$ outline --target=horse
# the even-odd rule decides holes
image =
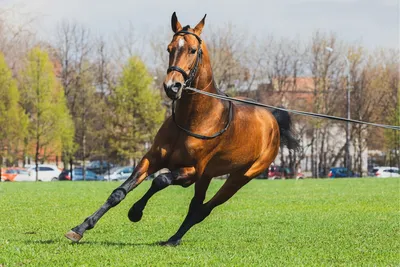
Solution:
[[[185,188],[194,184],[195,191],[190,203],[186,217],[176,233],[160,245],[176,246],[181,243],[182,237],[195,225],[203,221],[218,206],[226,202],[242,187],[269,167],[277,155],[281,145],[285,145],[290,149],[296,149],[298,143],[292,134],[290,115],[285,111],[276,110],[272,112],[264,108],[224,101],[187,90],[191,86],[210,93],[221,94],[215,84],[206,43],[200,38],[205,22],[206,15],[193,29],[189,26],[182,27],[174,11],[171,20],[171,26],[174,34],[167,50],[169,54],[169,65],[163,85],[165,93],[173,102],[172,115],[165,120],[155,137],[154,142],[127,180],[114,190],[103,205],[79,225],[72,229],[64,235],[72,241],[77,242],[82,238],[85,231],[93,228],[98,221],[106,212],[120,203],[126,195],[144,181],[146,177],[162,169],[170,170],[154,178],[148,191],[129,209],[128,218],[133,222],[140,221],[147,202],[154,194],[172,185],[178,185]],[[204,203],[207,190],[213,177],[229,175],[219,190],[208,202]]]

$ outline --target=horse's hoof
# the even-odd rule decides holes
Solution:
[[[161,246],[169,246],[173,247],[177,246],[181,244],[181,239],[176,240],[175,241],[173,240],[163,241],[158,244]]]
[[[137,209],[133,206],[130,210],[128,214],[128,216],[129,220],[133,222],[137,222],[140,221],[143,215],[143,211],[138,209]]]
[[[65,234],[65,237],[72,241],[73,242],[79,242],[82,237],[83,236],[79,234],[71,230]]]

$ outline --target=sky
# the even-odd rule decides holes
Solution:
[[[171,15],[176,10],[180,23],[193,26],[207,13],[206,25],[216,27],[230,23],[239,29],[248,32],[250,36],[265,37],[271,34],[278,37],[291,38],[298,38],[303,41],[307,40],[317,30],[336,33],[340,39],[350,43],[361,44],[370,50],[378,47],[389,48],[399,48],[400,0],[240,0],[204,0],[200,1],[180,0],[175,1],[151,0],[0,0],[0,8],[15,8],[22,14],[30,14],[37,15],[39,19],[37,27],[41,36],[50,37],[55,26],[63,19],[74,20],[90,28],[94,31],[106,35],[116,32],[130,23],[139,34],[147,34],[156,31],[169,31]]]

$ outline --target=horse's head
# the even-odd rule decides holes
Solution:
[[[167,71],[167,75],[164,81],[164,89],[168,97],[174,100],[181,98],[182,91],[186,86],[190,86],[195,76],[202,58],[202,41],[200,35],[204,26],[206,15],[193,29],[188,26],[182,27],[178,20],[175,12],[174,12],[171,19],[171,24],[174,35],[172,40],[168,47],[167,51],[169,52],[169,67]]]

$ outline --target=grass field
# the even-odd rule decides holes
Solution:
[[[65,232],[79,223],[98,208],[118,184],[105,182],[4,183],[0,183],[0,266],[165,266],[169,265],[184,266],[248,266],[351,265],[400,266],[400,179],[364,179],[289,180],[283,181],[254,180],[233,197],[230,201],[216,209],[205,221],[191,229],[179,247],[160,247],[155,243],[167,239],[176,231],[186,214],[188,205],[193,193],[193,188],[170,187],[151,199],[141,222],[134,224],[127,219],[129,207],[149,188],[150,182],[145,182],[134,191],[118,206],[108,212],[93,229],[87,232],[80,244],[73,244],[63,237]],[[222,185],[223,181],[217,180],[210,185],[208,199]]]

